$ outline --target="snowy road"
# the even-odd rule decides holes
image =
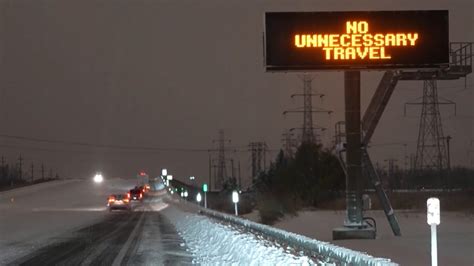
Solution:
[[[113,193],[123,193],[135,185],[134,180],[120,179],[113,179],[98,185],[87,180],[80,180],[51,183],[40,187],[32,187],[0,194],[0,265],[170,265],[185,265],[194,263],[206,265],[233,264],[259,265],[263,264],[282,265],[310,265],[316,262],[288,247],[284,247],[263,238],[197,214],[193,204],[180,202],[177,198],[172,198],[163,191],[153,192],[141,203],[133,203],[133,212],[121,211],[108,212],[105,207],[106,196]]]
[[[148,212],[138,211],[130,214],[125,212],[110,213],[103,221],[80,230],[73,236],[59,243],[48,246],[14,262],[13,264],[27,265],[134,265],[192,264],[192,256],[186,250],[185,244],[172,225],[160,212]]]

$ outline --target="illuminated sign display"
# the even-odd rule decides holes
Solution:
[[[375,69],[398,68],[432,68],[449,63],[449,48],[448,11],[376,11],[372,12],[278,12],[265,14],[265,62],[267,70],[293,70],[330,69],[341,70],[355,68],[370,68]]]

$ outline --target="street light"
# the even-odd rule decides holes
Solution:
[[[164,176],[167,176],[167,169],[163,168],[161,172],[162,174],[160,175]]]
[[[194,176],[190,176],[189,179],[191,180],[195,180],[195,177]]]
[[[208,186],[205,182],[202,187],[202,189],[204,193],[204,207],[207,208],[207,196]]]
[[[98,173],[94,176],[93,181],[96,183],[102,183],[103,181],[103,177],[101,173]]]
[[[239,195],[237,191],[233,191],[232,194],[232,200],[235,206],[235,215],[238,216],[238,207],[237,205],[239,201]]]
[[[196,196],[196,200],[200,206],[200,203],[202,199],[202,197],[200,193],[198,192]]]

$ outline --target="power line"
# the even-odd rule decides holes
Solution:
[[[121,145],[105,144],[82,142],[69,141],[61,140],[56,140],[39,138],[20,136],[14,135],[0,134],[0,138],[4,138],[22,140],[34,142],[69,145],[89,147],[98,148],[104,148],[126,150],[142,150],[162,152],[170,152],[168,151],[177,152],[208,152],[208,149],[202,149],[180,148],[171,148],[155,147],[135,146]]]

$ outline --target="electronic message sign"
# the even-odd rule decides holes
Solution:
[[[335,70],[356,69],[419,68],[435,68],[449,63],[449,36],[448,11],[442,10],[434,11],[380,11],[334,12],[271,12],[265,14],[265,61],[266,69],[270,71],[305,70]]]

